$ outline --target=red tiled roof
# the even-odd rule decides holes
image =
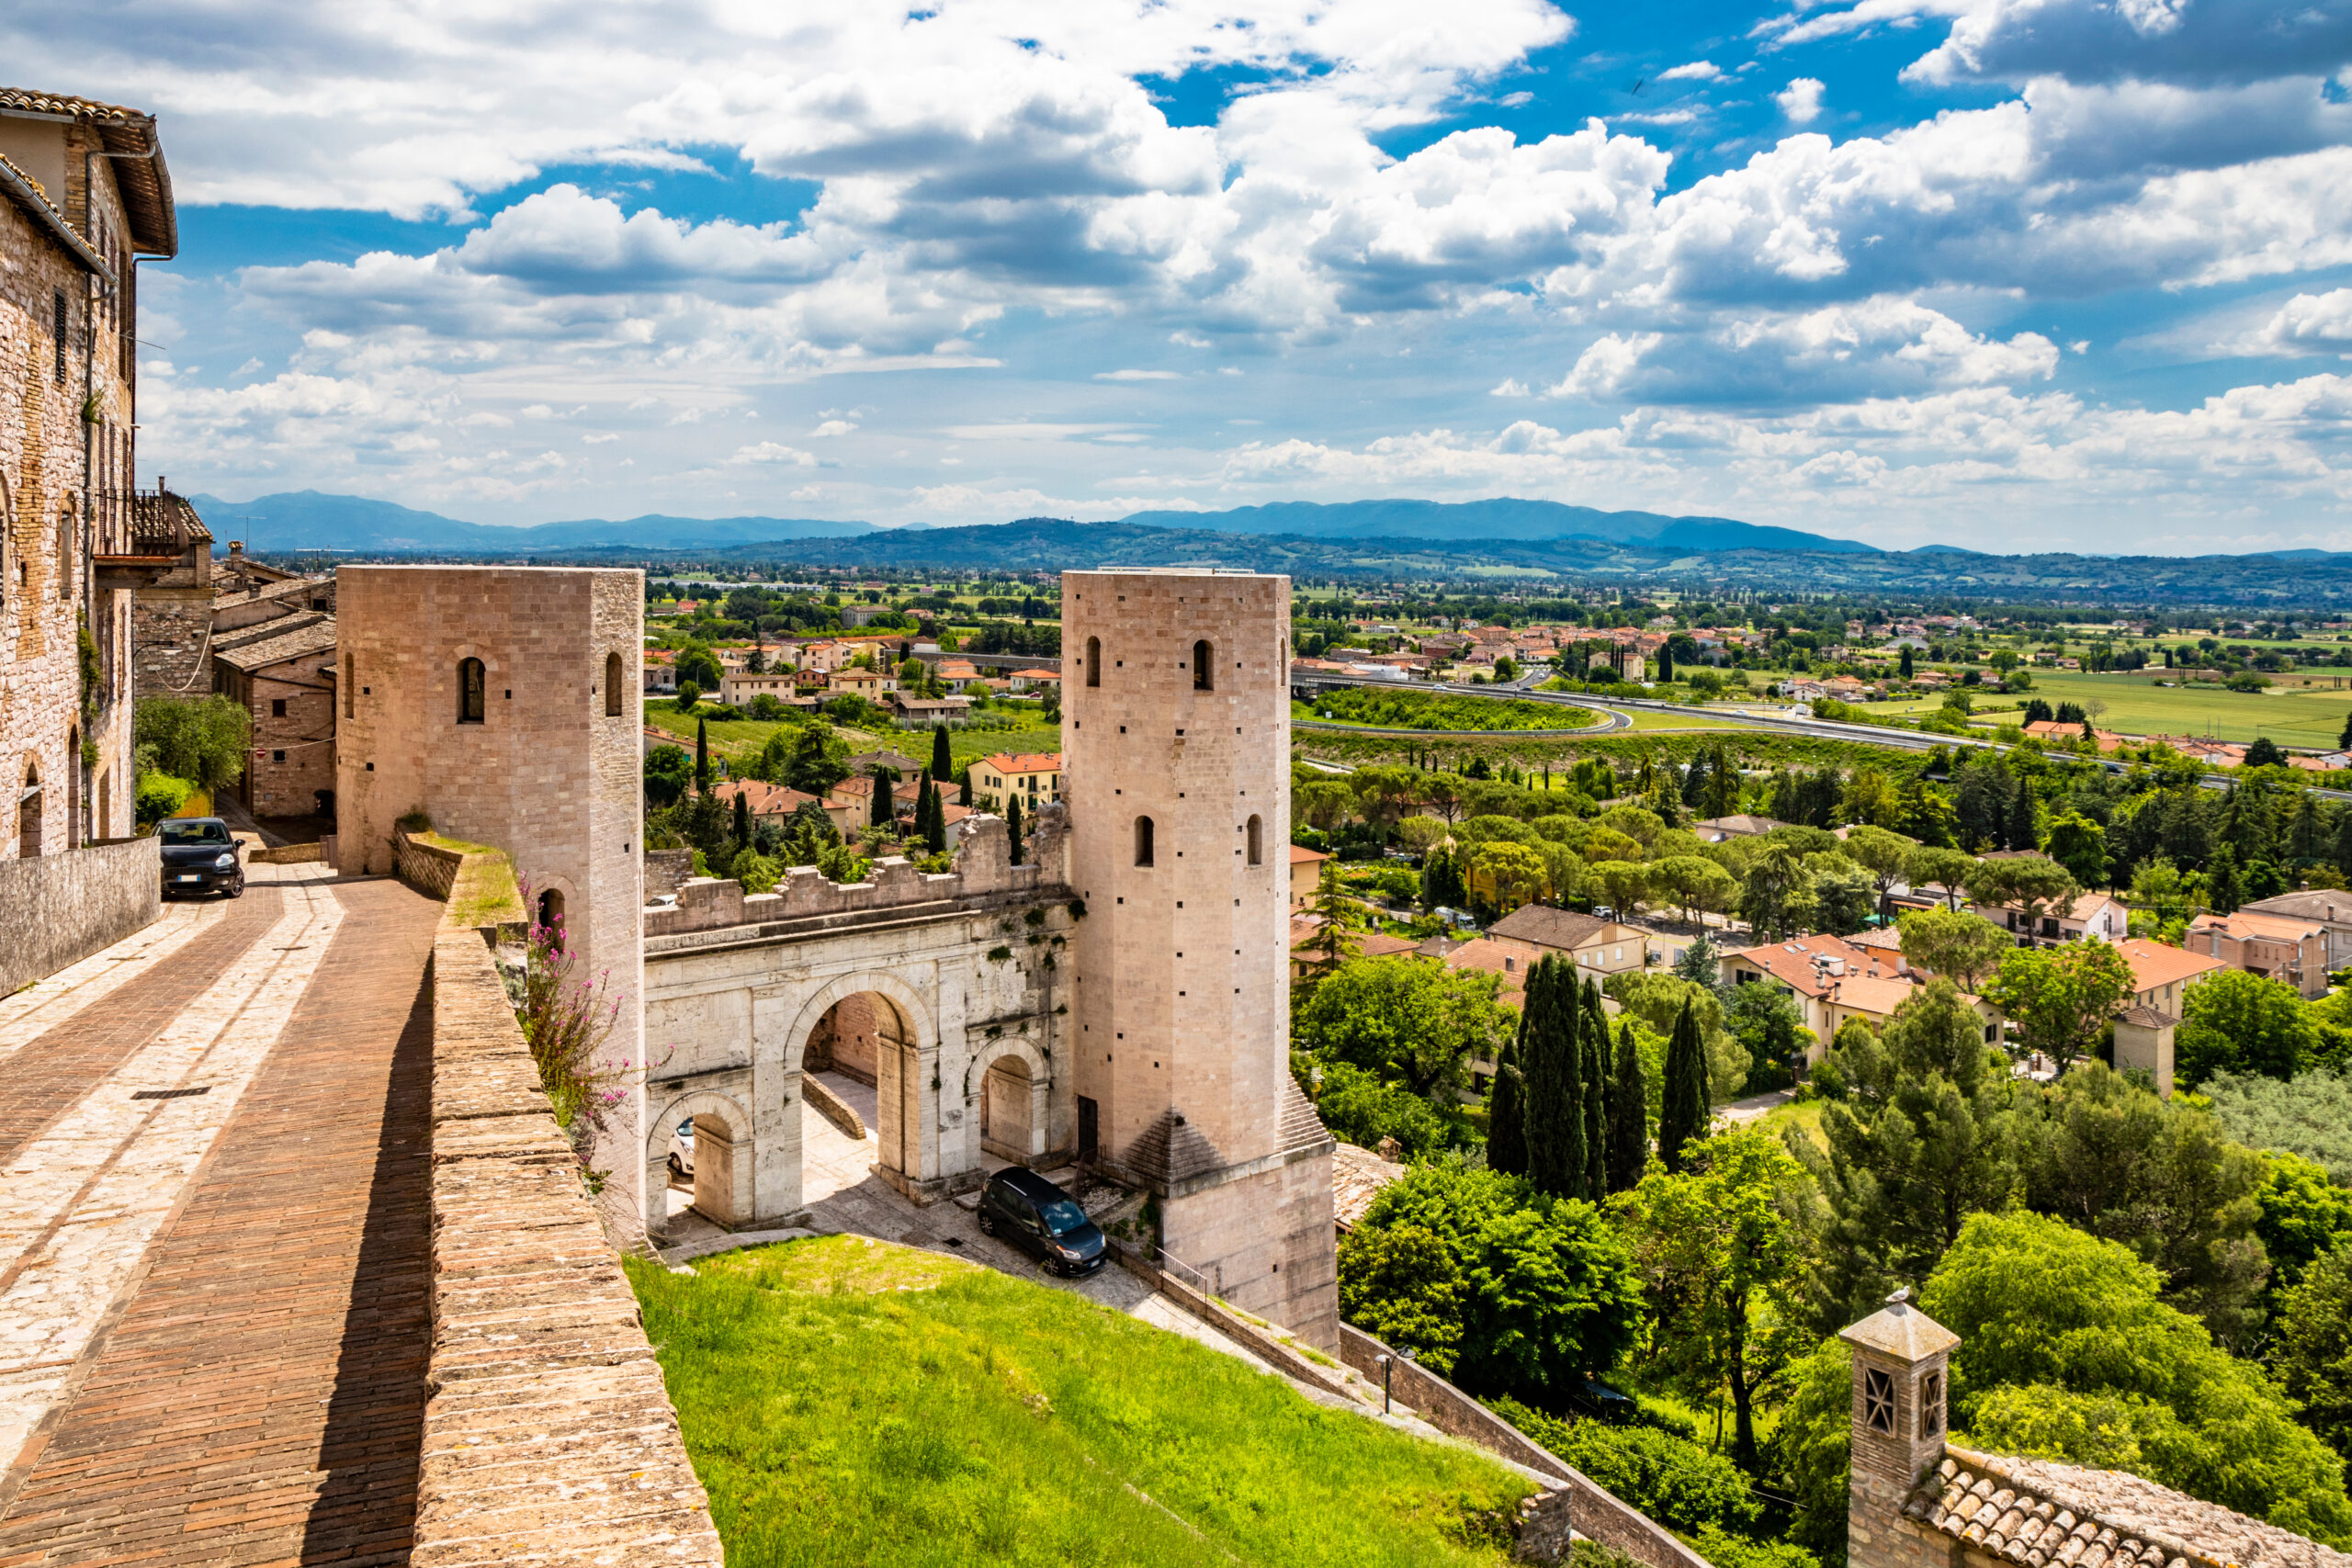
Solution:
[[[981,761],[1002,773],[1017,773],[1052,772],[1058,773],[1062,769],[1063,756],[1059,753],[1036,753],[1016,754],[1004,753],[989,755]]]

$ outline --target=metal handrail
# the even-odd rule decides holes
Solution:
[[[1156,1266],[1165,1271],[1171,1266],[1191,1278],[1183,1281],[1204,1297],[1218,1298],[1222,1295],[1221,1265],[1216,1266],[1216,1278],[1177,1258],[1164,1247],[1155,1246],[1154,1250]]]

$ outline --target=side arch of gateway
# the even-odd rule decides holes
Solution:
[[[1011,866],[1001,820],[980,818],[947,875],[925,875],[902,863],[881,863],[869,884],[843,888],[799,867],[775,895],[745,897],[734,882],[690,881],[646,918],[644,987],[647,1055],[646,1224],[658,1236],[666,1224],[671,1138],[684,1119],[693,1118],[695,1209],[730,1228],[768,1228],[790,1222],[804,1211],[803,1136],[808,1072],[831,1068],[875,1089],[875,1176],[920,1202],[976,1185],[987,1156],[1047,1167],[1075,1156],[1078,1115],[1065,1032],[1069,932],[1078,915],[1062,874],[1060,808],[1040,813],[1031,864]]]

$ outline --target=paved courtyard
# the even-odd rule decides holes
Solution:
[[[0,1564],[386,1562],[406,1561],[415,1485],[426,1332],[429,1021],[421,987],[439,906],[393,881],[336,882],[318,865],[259,866],[241,901],[172,905],[149,930],[0,1004]]]

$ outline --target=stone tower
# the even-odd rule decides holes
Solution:
[[[643,1155],[641,739],[642,573],[633,570],[440,566],[346,566],[337,570],[337,809],[339,869],[346,874],[391,871],[395,828],[403,814],[422,809],[442,834],[505,850],[545,917],[560,915],[580,978],[604,976],[605,998],[618,1005],[604,1058],[631,1066],[594,1165],[615,1173],[605,1188],[615,1207],[647,1220]]]
[[[1080,1156],[1155,1192],[1170,1271],[1330,1348],[1337,1337],[1329,1137],[1288,1074],[1289,579],[1247,573],[1155,570],[1066,572],[1063,604],[1065,789],[1070,816],[1069,879],[1088,911],[1076,929],[1072,1012]]]
[[[1951,1554],[1943,1542],[1925,1536],[1903,1518],[1904,1506],[1915,1484],[1945,1453],[1949,1354],[1961,1338],[1911,1304],[1908,1289],[1894,1292],[1882,1311],[1841,1331],[1839,1337],[1852,1348],[1853,1396],[1849,1490],[1849,1568],[1944,1568]]]

